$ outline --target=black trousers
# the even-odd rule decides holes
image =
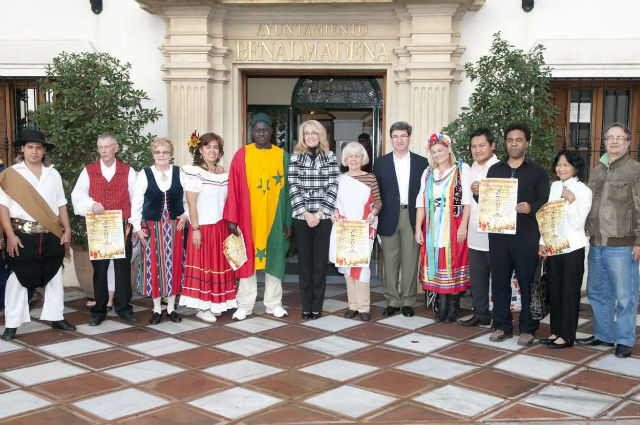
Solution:
[[[132,232],[129,232],[125,240],[125,254],[126,258],[112,260],[93,260],[92,265],[94,270],[93,277],[93,281],[95,301],[95,305],[91,310],[94,317],[105,319],[107,312],[106,308],[108,301],[108,287],[107,274],[110,261],[114,261],[115,287],[113,305],[115,312],[119,315],[124,315],[133,311],[130,302],[132,296],[131,281],[131,265],[132,245],[131,240]]]
[[[481,320],[491,319],[491,314],[489,310],[489,283],[491,271],[489,253],[488,251],[482,251],[469,248],[469,261],[471,285],[472,294],[473,316]]]
[[[584,271],[585,248],[582,248],[569,253],[547,257],[545,264],[548,280],[550,294],[551,332],[557,336],[561,337],[566,341],[575,339],[578,320],[580,301],[580,293]]]
[[[328,261],[329,242],[332,225],[331,219],[322,219],[316,227],[310,228],[306,221],[293,218],[292,224],[298,255],[299,280],[301,293],[303,312],[321,312],[324,299]]]
[[[514,270],[518,281],[521,292],[522,309],[519,316],[519,327],[520,333],[529,333],[534,335],[539,326],[539,321],[531,319],[530,310],[530,285],[533,280],[538,263],[538,246],[540,235],[536,232],[529,232],[515,235],[489,234],[490,252],[490,261],[492,276],[492,293],[494,300],[493,313],[494,327],[509,333],[513,332],[513,317],[510,309],[511,297],[511,277]]]

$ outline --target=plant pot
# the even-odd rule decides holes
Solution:
[[[88,298],[94,298],[93,277],[93,266],[92,266],[88,251],[80,247],[72,247],[72,251],[74,266],[76,277],[81,288]],[[131,285],[133,290],[136,291],[136,283],[138,268],[138,263],[139,257],[136,258],[131,265]]]

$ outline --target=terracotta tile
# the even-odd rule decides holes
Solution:
[[[569,418],[570,416],[559,412],[548,410],[518,403],[500,412],[496,415],[491,417],[491,419],[509,419],[513,420],[542,419],[556,419]]]
[[[309,350],[297,347],[290,347],[281,350],[260,355],[253,360],[257,360],[273,364],[280,367],[290,368],[299,367],[324,360],[328,358],[328,356]]]
[[[75,311],[77,312],[73,312],[64,314],[64,318],[71,323],[76,325],[79,324],[87,323],[90,321],[91,317],[91,313],[88,311]]]
[[[331,415],[327,413],[314,410],[306,407],[302,407],[297,405],[288,404],[276,408],[267,412],[243,420],[243,423],[249,425],[274,424],[290,424],[313,423],[341,422],[339,417]]]
[[[36,346],[66,341],[78,338],[80,336],[74,332],[70,332],[58,330],[46,330],[25,334],[20,334],[20,329],[18,328],[16,336],[16,340],[32,346]]]
[[[579,386],[584,388],[620,396],[628,393],[636,388],[640,385],[640,380],[630,378],[619,375],[602,372],[594,370],[583,370],[562,380],[563,383]]]
[[[532,381],[519,377],[490,370],[483,370],[479,372],[463,378],[455,383],[503,397],[513,397],[529,391],[539,385],[537,382]]]
[[[583,363],[587,360],[600,354],[600,352],[590,349],[575,346],[573,347],[561,349],[552,349],[543,344],[537,344],[537,345],[526,350],[526,354],[531,354],[558,360],[576,363]]]
[[[88,298],[81,298],[83,299],[79,299],[71,301],[65,303],[66,306],[73,308],[80,311],[85,311],[90,313],[90,307],[87,307],[86,302],[87,304]]]
[[[155,410],[143,415],[135,417],[126,421],[118,423],[125,425],[158,425],[162,424],[183,425],[207,425],[219,423],[223,420],[211,415],[204,414],[204,411],[196,410],[181,406],[173,406],[159,410]]]
[[[407,332],[405,330],[382,325],[375,323],[367,323],[362,325],[346,329],[340,332],[341,335],[350,338],[356,338],[367,341],[374,342],[380,342]]]
[[[79,398],[83,398],[110,391],[123,385],[109,379],[98,373],[88,374],[38,385],[30,387],[52,398],[66,401]]]
[[[135,327],[109,333],[96,335],[96,337],[101,338],[111,343],[115,344],[126,345],[144,342],[165,337],[166,335],[143,328]]]
[[[378,367],[386,367],[410,360],[415,359],[418,355],[379,347],[375,347],[355,352],[341,358]]]
[[[386,393],[395,396],[405,397],[431,387],[439,385],[437,381],[428,378],[416,376],[393,370],[389,370],[363,379],[352,385],[354,385],[379,392]]]
[[[454,339],[467,339],[487,332],[490,330],[480,327],[467,327],[454,323],[436,323],[417,329],[420,331],[429,334],[441,336]]]
[[[163,361],[168,361],[177,363],[183,366],[194,368],[200,368],[225,361],[229,361],[239,357],[237,354],[204,347],[200,347],[194,349],[183,351],[161,357]]]
[[[640,417],[640,403],[636,402],[630,402],[626,405],[619,410],[618,410],[610,416],[617,417],[632,417],[636,418]]]
[[[271,376],[252,382],[251,385],[263,390],[271,391],[280,397],[284,396],[288,398],[297,397],[327,389],[336,384],[327,380],[314,375],[307,374],[302,372],[295,372],[291,371],[278,374]]]
[[[192,342],[207,345],[212,344],[216,344],[243,337],[246,334],[226,327],[214,326],[204,328],[189,332],[181,335],[181,338]]]
[[[287,322],[293,323],[302,321],[301,315],[302,311],[301,307],[296,305],[295,306],[287,305],[285,303],[285,307],[288,313],[288,316],[276,320],[280,320]],[[275,319],[272,315],[268,314],[264,314],[262,317],[273,319]]]
[[[113,349],[97,353],[93,353],[72,357],[73,360],[95,369],[101,369],[131,362],[146,358],[143,356],[119,349]]]
[[[0,371],[4,371],[21,367],[37,364],[49,360],[49,358],[30,350],[17,350],[1,354],[0,355]]]
[[[458,343],[437,353],[438,355],[455,359],[459,359],[478,364],[487,364],[504,355],[508,352],[507,351],[495,349],[474,344],[466,343]]]
[[[288,343],[298,343],[314,339],[318,339],[329,334],[323,331],[311,328],[307,326],[293,325],[288,326],[280,327],[261,333],[262,337],[273,339]]]
[[[282,299],[282,303],[287,306],[290,306],[301,307],[301,298],[299,293],[290,293],[285,295],[284,295]]]
[[[184,373],[162,381],[157,381],[145,387],[165,397],[168,396],[177,400],[185,400],[197,398],[228,386],[227,385],[206,376],[200,373]]]
[[[393,423],[439,423],[459,420],[459,418],[447,414],[442,411],[431,410],[423,406],[410,403],[403,403],[374,417],[368,419],[366,423],[378,423],[382,424]]]
[[[0,381],[0,392],[3,392],[8,390],[14,387],[12,387]]]
[[[2,423],[4,425],[57,425],[61,424],[70,425],[81,425],[92,424],[95,422],[86,420],[69,412],[62,408],[57,407],[52,409],[42,410],[32,414],[17,417]]]

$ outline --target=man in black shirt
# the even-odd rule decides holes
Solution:
[[[547,202],[549,193],[549,180],[546,171],[525,155],[531,138],[531,131],[525,124],[513,123],[505,129],[507,158],[493,165],[488,171],[487,178],[518,178],[518,189],[516,209],[517,213],[516,235],[510,235],[493,233],[489,234],[490,261],[492,274],[492,294],[494,299],[493,314],[493,326],[495,330],[489,339],[493,341],[502,341],[513,336],[512,314],[510,310],[511,294],[511,278],[514,268],[521,292],[522,309],[519,318],[520,337],[518,341],[518,345],[530,345],[534,340],[534,335],[540,323],[530,317],[530,288],[538,262],[538,246],[540,235],[535,215],[539,208]]]

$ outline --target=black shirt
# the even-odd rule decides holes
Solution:
[[[487,178],[518,178],[518,186],[517,203],[526,202],[530,205],[531,211],[527,214],[517,213],[517,230],[516,235],[524,233],[534,232],[539,234],[538,226],[535,215],[538,210],[548,201],[550,187],[548,175],[542,167],[526,157],[521,165],[517,168],[512,168],[508,163],[508,157],[488,168]]]

